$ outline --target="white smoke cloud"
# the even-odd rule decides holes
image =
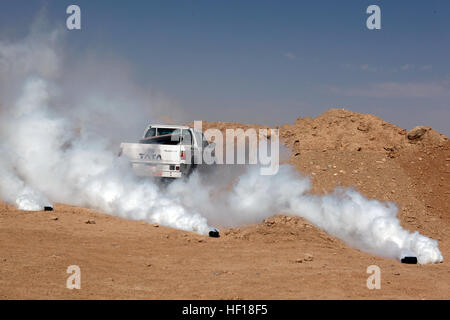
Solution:
[[[194,173],[188,181],[178,180],[163,189],[151,180],[142,180],[134,176],[126,159],[116,157],[118,142],[129,137],[131,131],[135,138],[165,102],[148,94],[147,90],[136,85],[120,65],[93,58],[85,65],[77,64],[76,72],[64,70],[57,31],[42,35],[33,31],[29,37],[17,42],[0,42],[0,63],[6,71],[0,74],[0,195],[4,201],[15,204],[22,210],[38,210],[55,202],[88,207],[126,218],[158,223],[179,229],[206,234],[212,229],[211,224],[233,226],[257,222],[277,213],[294,214],[303,217],[352,246],[377,255],[398,259],[408,255],[417,256],[419,263],[435,263],[443,260],[436,241],[403,229],[396,217],[397,210],[394,205],[366,199],[354,190],[339,190],[323,197],[309,194],[310,183],[288,165],[281,166],[278,174],[273,176],[260,176],[258,168],[241,168],[220,167],[208,174]]]
[[[423,236],[416,232],[412,233],[402,228],[397,217],[397,207],[393,204],[368,199],[352,189],[337,189],[334,193],[323,196],[310,194],[311,185],[309,179],[302,177],[291,165],[281,165],[277,175],[269,176],[260,176],[258,167],[252,167],[239,175],[217,170],[222,178],[220,183],[207,183],[211,176],[202,177],[195,173],[188,182],[176,182],[169,186],[169,194],[175,198],[181,198],[181,202],[185,208],[195,209],[211,223],[231,227],[260,221],[277,213],[293,214],[304,218],[334,236],[338,237],[351,246],[376,255],[399,260],[406,256],[415,256],[421,264],[442,262],[443,258],[439,250],[437,241]],[[233,187],[227,192],[218,193],[216,189],[224,188],[231,183]]]

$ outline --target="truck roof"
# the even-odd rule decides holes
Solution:
[[[151,124],[147,127],[165,128],[178,129],[190,129],[190,127],[188,126],[173,125],[159,124]]]

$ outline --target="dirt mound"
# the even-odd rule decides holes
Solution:
[[[314,193],[327,193],[340,186],[355,188],[369,198],[395,202],[399,208],[399,216],[404,226],[434,238],[441,239],[447,236],[450,225],[450,160],[450,142],[447,137],[428,127],[417,127],[408,131],[370,114],[361,114],[342,109],[332,109],[315,118],[298,118],[293,125],[283,125],[280,130],[281,139],[291,150],[291,163],[304,174],[311,177]]]
[[[419,126],[408,131],[371,114],[362,114],[343,109],[331,109],[315,118],[299,118],[292,124],[285,124],[280,127],[276,126],[274,128],[279,130],[281,142],[289,147],[293,154],[311,151],[368,151],[383,152],[391,156],[405,149],[409,151],[416,151],[426,147],[441,147],[449,140],[446,136],[426,126]],[[258,124],[244,124],[236,122],[211,122],[203,121],[203,130],[212,129],[219,129],[225,138],[227,129],[241,129],[245,131],[249,129],[265,129],[269,131],[270,127]],[[193,122],[187,124],[192,126]]]
[[[315,118],[298,118],[293,125],[286,124],[281,127],[280,135],[293,152],[318,151],[328,150],[345,151],[366,151],[391,152],[413,147],[418,145],[422,146],[426,144],[441,145],[448,139],[445,136],[428,127],[424,127],[416,128],[409,133],[406,130],[387,122],[376,116],[369,114],[362,114],[342,109],[332,109]]]

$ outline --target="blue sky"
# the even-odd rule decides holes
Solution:
[[[243,1],[102,1],[59,0],[35,1],[15,0],[2,3],[0,14],[0,37],[19,37],[26,34],[33,19],[42,7],[46,7],[48,19],[51,23],[65,25],[66,7],[71,4],[80,5],[82,13],[82,31],[68,31],[66,39],[71,52],[82,55],[93,51],[104,52],[121,58],[130,65],[137,80],[173,99],[183,109],[190,119],[233,121],[274,125],[294,121],[297,117],[316,116],[330,108],[342,107],[359,112],[372,113],[403,127],[410,128],[416,125],[429,125],[450,136],[450,0],[414,1],[373,1],[357,0],[335,1]],[[366,8],[372,4],[380,5],[382,15],[382,29],[373,31],[366,29]]]

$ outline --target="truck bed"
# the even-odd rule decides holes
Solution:
[[[121,143],[121,154],[125,155],[130,160],[134,173],[138,176],[151,176],[175,178],[181,178],[183,168],[182,161],[180,156],[183,146],[179,145],[144,143]],[[148,139],[147,141],[152,140],[152,142],[156,142],[158,140]],[[166,137],[162,139],[169,139]]]

